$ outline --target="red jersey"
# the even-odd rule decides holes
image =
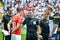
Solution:
[[[12,28],[15,29],[13,28],[17,27],[18,22],[20,25],[18,29],[11,33],[14,34],[21,35],[21,31],[22,23],[22,17],[21,19],[20,14],[15,14],[17,15],[13,16],[12,21]]]

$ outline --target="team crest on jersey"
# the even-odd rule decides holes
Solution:
[[[36,21],[33,21],[33,24],[36,25]]]

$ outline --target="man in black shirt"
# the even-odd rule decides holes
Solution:
[[[7,25],[12,16],[12,8],[10,7],[7,8],[8,13],[5,15],[3,15],[2,20],[2,29],[8,31]],[[11,36],[9,35],[10,36],[5,36],[5,40],[11,40]],[[3,40],[4,40],[4,39],[3,38]]]
[[[57,34],[58,32],[59,40],[60,40],[60,18],[60,14],[58,13],[57,13],[53,16],[56,16],[57,18],[56,17],[54,23],[58,25],[58,29]],[[57,17],[58,16],[59,16],[59,18]]]
[[[57,27],[55,23],[54,24],[55,19],[54,21],[54,16],[53,9],[49,6],[47,6],[46,9],[49,13],[49,24],[50,30],[49,39],[54,40],[52,39],[54,36],[55,40],[56,38],[57,40],[57,35],[58,37],[57,33],[58,32],[54,30],[56,30]],[[54,35],[55,35],[56,35],[55,38]],[[56,33],[53,33],[55,32],[56,32]]]
[[[49,26],[49,14],[45,9],[44,13],[44,17],[40,22],[41,33],[39,35],[43,37],[40,39],[44,40],[48,40],[49,34],[50,33]]]
[[[59,40],[60,40],[60,22],[59,24],[58,30],[59,34]]]
[[[26,40],[38,40],[37,31],[38,28],[39,30],[39,23],[37,19],[37,18],[34,17],[34,14],[32,10],[30,10],[28,14],[29,14],[29,17],[27,18],[23,21],[23,25],[25,25],[26,23],[27,27],[27,31]]]

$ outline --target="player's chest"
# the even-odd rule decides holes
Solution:
[[[36,25],[36,23],[37,25],[36,20],[27,20],[27,24],[30,25]]]

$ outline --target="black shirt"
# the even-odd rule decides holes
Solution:
[[[60,22],[58,27],[60,28]]]
[[[7,14],[2,17],[2,21],[4,24],[4,29],[7,30],[8,30],[7,25],[10,20],[12,16],[11,16]]]
[[[29,17],[25,19],[23,23],[24,26],[26,23],[27,27],[27,32],[31,32],[36,33],[37,31],[37,25],[39,25],[39,23],[37,19],[38,18],[31,18]]]
[[[54,22],[54,18],[55,17],[51,16],[50,15],[49,20],[53,20]]]
[[[55,13],[54,18],[54,24],[59,24],[60,20],[60,17],[59,19],[60,15],[59,13]],[[59,16],[59,17],[58,18],[58,16]]]
[[[49,28],[49,20],[46,20],[45,18],[40,21],[40,26],[42,29],[41,34],[47,36],[48,36],[50,31]]]

